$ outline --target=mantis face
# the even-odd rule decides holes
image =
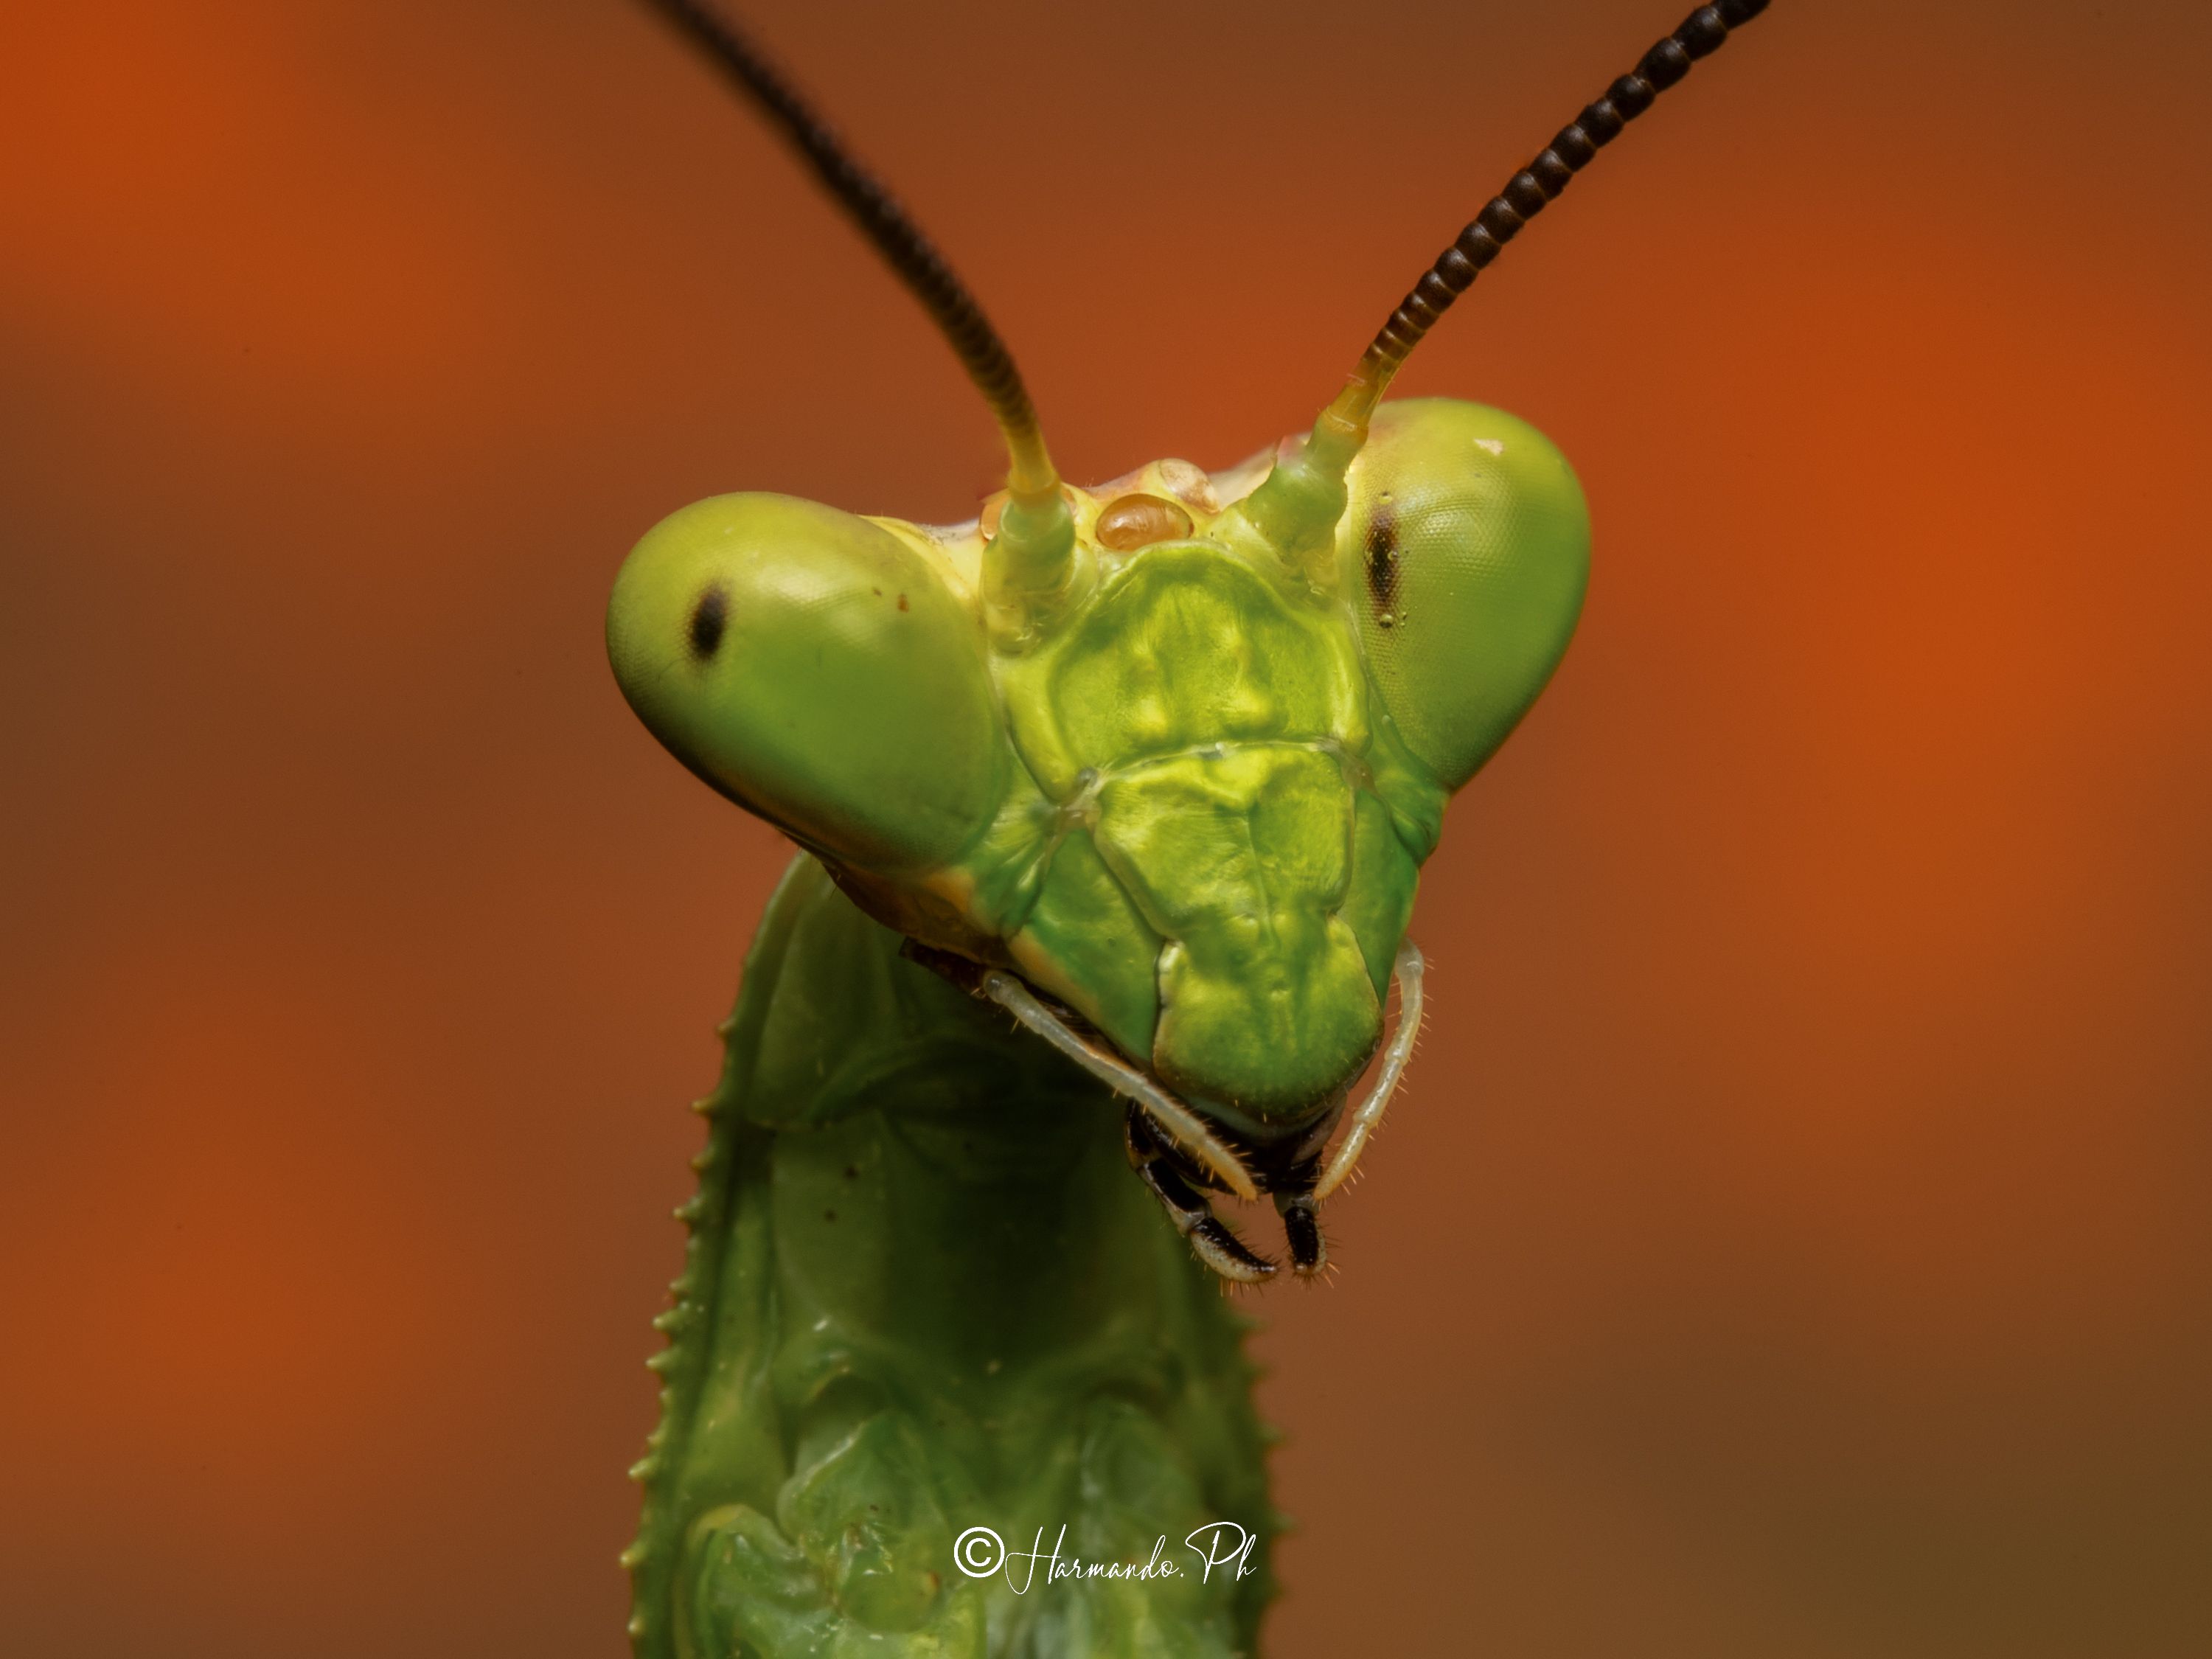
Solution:
[[[696,0],[652,0],[758,105],[931,314],[997,419],[1009,453],[1008,487],[970,525],[939,530],[767,495],[720,495],[680,511],[648,532],[622,569],[608,617],[610,654],[626,697],[655,734],[702,779],[812,849],[858,904],[1131,1098],[1131,1158],[1208,1265],[1235,1279],[1273,1272],[1215,1220],[1196,1187],[1275,1194],[1299,1271],[1322,1266],[1316,1206],[1350,1170],[1405,1060],[1419,1018],[1420,957],[1404,939],[1419,866],[1436,846],[1444,801],[1496,750],[1551,676],[1577,617],[1587,573],[1587,514],[1572,472],[1543,437],[1508,415],[1457,401],[1382,402],[1390,379],[1430,326],[1604,146],[1768,1],[1698,6],[1511,179],[1409,291],[1310,432],[1220,476],[1164,460],[1091,492],[1061,484],[1012,356],[939,253],[743,34]],[[1324,1170],[1321,1155],[1352,1084],[1376,1051],[1394,975],[1404,1010],[1376,1083]]]
[[[939,531],[768,495],[720,495],[678,512],[646,535],[620,573],[608,617],[610,653],[624,694],[654,734],[702,778],[817,853],[862,908],[941,956],[1014,975],[1062,1007],[1232,1142],[1267,1186],[1309,1166],[1382,1036],[1389,981],[1445,800],[1498,747],[1547,681],[1574,628],[1587,576],[1588,523],[1578,485],[1559,452],[1529,427],[1493,410],[1441,399],[1383,405],[1347,476],[1344,510],[1304,555],[1285,548],[1251,500],[1267,458],[1213,478],[1183,462],[1159,462],[1097,491],[1066,490],[1073,531],[1065,579],[1050,595],[994,605],[983,575],[1003,496],[973,525]]]

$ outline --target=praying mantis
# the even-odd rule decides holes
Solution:
[[[1241,1323],[1219,1287],[1325,1270],[1322,1205],[1353,1170],[1405,1068],[1421,1020],[1423,958],[1407,936],[1419,869],[1438,844],[1446,803],[1498,748],[1548,682],[1577,621],[1588,572],[1589,520],[1574,472],[1540,434],[1505,413],[1448,398],[1384,402],[1391,379],[1431,325],[1597,153],[1767,1],[1701,6],[1551,140],[1419,278],[1310,429],[1220,473],[1164,459],[1091,489],[1060,479],[1010,352],[942,257],[741,32],[693,0],[653,5],[757,106],[937,323],[997,422],[1010,459],[1006,483],[968,524],[936,528],[758,492],[714,496],[665,519],[629,554],[609,605],[608,653],[624,696],[689,769],[799,847],[751,945],[708,1118],[684,1271],[660,1320],[661,1420],[645,1456],[630,1633],[640,1659],[1225,1656],[1255,1651],[1276,1532]],[[1283,1254],[1258,1249],[1213,1209],[1217,1196],[1273,1203]]]

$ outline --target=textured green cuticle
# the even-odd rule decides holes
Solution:
[[[1011,1041],[1001,1020],[899,954],[897,937],[854,911],[810,858],[800,860],[772,903],[748,963],[693,1200],[684,1212],[691,1236],[659,1357],[663,1418],[644,1463],[645,1518],[627,1559],[635,1583],[633,1639],[641,1659],[700,1656],[1181,1655],[1212,1659],[1253,1650],[1275,1529],[1238,1317],[1129,1175],[1118,1147],[1119,1103],[1041,1045]],[[1254,1574],[1239,1581],[1062,1583],[1017,1597],[1003,1578],[971,1579],[951,1569],[952,1538],[973,1524],[1021,1542],[1069,1527],[1066,1552],[1094,1559],[1146,1559],[1155,1544],[1224,1518],[1261,1533]]]

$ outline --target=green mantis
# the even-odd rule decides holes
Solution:
[[[708,785],[785,830],[803,849],[761,925],[728,1038],[667,1333],[662,1422],[646,1460],[632,1634],[640,1655],[1226,1655],[1254,1649],[1275,1528],[1237,1324],[1215,1285],[1325,1268],[1322,1205],[1355,1165],[1404,1068],[1421,1013],[1421,957],[1407,938],[1419,867],[1437,846],[1446,802],[1501,744],[1548,680],[1575,627],[1588,570],[1588,520],[1574,474],[1543,436],[1506,414],[1449,399],[1384,404],[1389,381],[1429,325],[1595,154],[1765,0],[1700,8],[1518,173],[1409,293],[1310,431],[1221,474],[1164,459],[1091,490],[1060,480],[1011,356],[932,247],[739,34],[687,0],[658,5],[754,97],[935,317],[1000,422],[1010,459],[1007,483],[968,525],[938,529],[760,493],[713,497],[651,530],[623,567],[608,615],[609,653],[625,696],[656,737]],[[1181,1573],[1018,1577],[970,1558],[977,1534],[1100,1563],[1183,1548]],[[1213,1211],[1214,1195],[1273,1201],[1285,1255],[1259,1250]],[[1227,1526],[1248,1540],[1232,1571],[1190,1541]]]

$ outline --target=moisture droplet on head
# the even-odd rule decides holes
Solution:
[[[1096,524],[1095,536],[1101,545],[1116,551],[1129,551],[1166,540],[1183,538],[1190,535],[1194,523],[1188,513],[1177,504],[1155,495],[1134,494],[1120,496],[1102,511]]]
[[[1209,514],[1219,511],[1210,476],[1192,463],[1176,459],[1168,459],[1157,463],[1157,472],[1162,484],[1185,505]]]

